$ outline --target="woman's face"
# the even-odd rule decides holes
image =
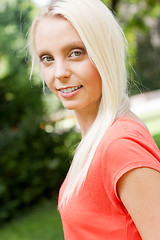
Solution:
[[[38,24],[35,35],[35,41],[36,51],[38,56],[40,60],[40,66],[43,77],[46,83],[50,89],[61,101],[65,108],[70,109],[77,111],[81,110],[92,111],[97,111],[99,106],[102,91],[101,80],[99,73],[95,67],[91,62],[89,58],[84,45],[78,33],[68,21],[63,18],[57,17],[44,17]]]

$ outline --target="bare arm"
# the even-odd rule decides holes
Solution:
[[[143,240],[160,240],[160,173],[152,169],[148,168],[138,168],[133,170],[132,170],[124,175],[119,181],[117,186],[117,190],[120,198],[133,220]]]

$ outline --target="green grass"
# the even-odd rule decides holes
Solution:
[[[27,213],[19,218],[7,224],[0,229],[0,240],[63,240],[63,233],[61,221],[59,213],[57,210],[57,203],[54,199],[53,201],[46,202],[36,207],[28,213]]]

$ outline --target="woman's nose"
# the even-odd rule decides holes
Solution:
[[[57,80],[63,81],[65,79],[70,77],[71,73],[71,72],[67,63],[63,61],[57,61],[55,64],[55,79],[59,79]]]

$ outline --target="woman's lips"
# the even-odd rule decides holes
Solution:
[[[72,97],[80,91],[80,89],[84,86],[81,85],[74,87],[60,88],[59,91],[60,95],[63,97],[67,98]]]

